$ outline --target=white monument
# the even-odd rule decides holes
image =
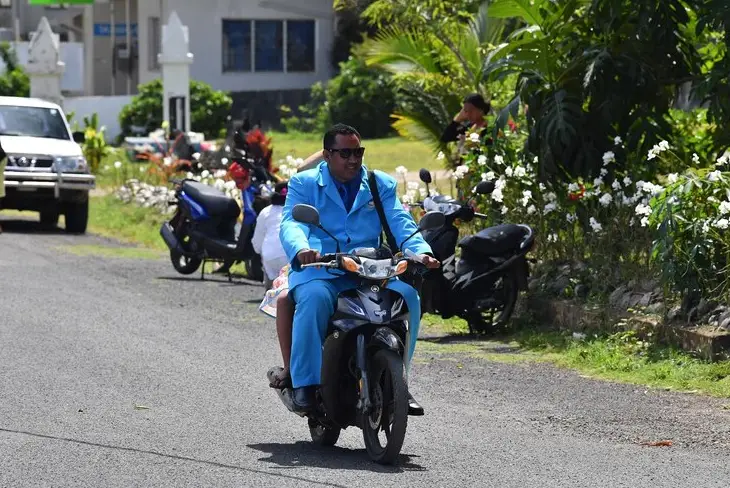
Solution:
[[[30,96],[46,100],[61,105],[63,101],[61,89],[61,81],[66,66],[61,60],[59,34],[54,34],[46,17],[43,17],[29,44],[29,56],[26,70],[30,79]]]
[[[163,120],[169,122],[171,129],[179,129],[185,132],[190,132],[190,66],[193,61],[193,54],[188,52],[189,42],[188,27],[183,25],[175,11],[172,11],[167,24],[162,27],[162,52],[157,56],[162,69],[163,89]]]

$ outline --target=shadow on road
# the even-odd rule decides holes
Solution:
[[[274,473],[267,471],[214,461],[195,458],[149,450],[114,445],[87,441],[72,438],[56,436],[20,430],[16,430],[4,428],[0,428],[0,432],[4,432],[55,441],[59,441],[92,447],[143,455],[155,456],[161,458],[165,458],[174,461],[192,462],[215,467],[235,470],[263,475],[288,479],[337,488],[346,488],[342,485],[331,483],[323,482],[303,477],[281,473]]]
[[[0,223],[3,233],[41,234],[65,234],[65,230],[56,226],[50,226],[42,225],[39,221],[22,219],[6,220],[0,218]],[[0,212],[0,217],[3,215]]]
[[[413,455],[401,454],[397,465],[391,466],[385,466],[374,463],[368,457],[365,449],[351,450],[339,447],[318,447],[309,442],[299,441],[293,444],[278,443],[256,444],[248,444],[249,448],[270,454],[270,456],[259,458],[259,461],[275,464],[283,468],[294,468],[303,466],[341,470],[356,470],[389,473],[398,473],[408,471],[427,471],[427,469],[412,460],[419,456]]]
[[[160,276],[156,277],[157,280],[187,282],[205,282],[216,283],[222,286],[261,286],[261,282],[252,281],[247,279],[243,276],[236,275],[232,275],[233,281],[228,281],[227,277],[223,276],[212,275],[206,274],[204,279],[201,279],[200,274],[184,276]]]

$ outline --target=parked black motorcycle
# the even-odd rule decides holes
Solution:
[[[437,210],[445,214],[446,224],[441,228],[424,232],[423,237],[430,245],[436,258],[442,262],[441,270],[431,270],[425,275],[421,288],[421,313],[435,313],[444,318],[457,316],[467,321],[470,332],[484,333],[506,324],[514,311],[520,290],[526,290],[529,274],[528,253],[534,245],[534,232],[529,226],[521,224],[502,224],[487,228],[460,240],[456,221],[470,222],[475,218],[488,219],[487,215],[477,213],[469,203],[460,202],[449,196],[440,195],[433,197],[428,197],[416,204],[427,211]],[[480,182],[474,191],[479,194],[488,194],[494,191],[494,182]],[[430,171],[422,168],[418,174],[427,187],[432,181]],[[461,255],[457,257],[457,242]]]
[[[405,257],[399,253],[394,256],[386,249],[363,248],[351,252],[325,255],[317,262],[302,267],[323,267],[338,274],[351,276],[360,282],[359,288],[341,293],[324,342],[321,384],[316,395],[316,406],[313,412],[307,415],[312,439],[316,444],[332,446],[337,442],[342,429],[352,426],[361,427],[367,452],[371,459],[381,464],[391,464],[397,459],[404,441],[408,417],[408,394],[404,365],[407,357],[409,340],[408,309],[402,296],[384,286],[388,279],[402,274],[414,267],[425,269],[415,256]],[[325,230],[320,223],[318,210],[312,206],[299,204],[293,208],[292,215],[295,220]],[[429,212],[420,220],[419,228],[409,239],[419,231],[434,230],[444,225],[444,215],[439,212]],[[294,411],[290,388],[277,390],[280,399],[290,411]],[[276,369],[269,372],[269,382],[273,380]]]
[[[175,181],[177,211],[171,220],[162,224],[160,234],[170,250],[170,255],[173,266],[179,273],[186,275],[193,273],[201,267],[201,278],[204,278],[206,260],[222,261],[229,266],[235,262],[246,262],[249,278],[258,281],[263,281],[263,268],[260,256],[253,249],[251,241],[255,228],[255,224],[245,224],[236,240],[236,223],[241,210],[234,199],[212,186],[189,179]],[[252,173],[251,184],[252,191],[260,191],[271,175],[251,158],[246,156],[245,143],[241,133],[233,137],[237,145],[232,151],[230,160],[248,168]],[[254,209],[257,214],[270,203],[266,198],[259,198],[254,201]]]

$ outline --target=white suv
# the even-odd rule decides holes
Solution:
[[[8,158],[4,173],[6,194],[2,207],[8,209],[39,211],[42,224],[56,226],[61,213],[65,215],[66,231],[74,233],[84,233],[87,227],[89,198],[89,191],[95,188],[95,177],[91,174],[79,144],[84,140],[84,132],[72,133],[67,120],[60,106],[40,99],[13,97],[0,97],[0,143]]]

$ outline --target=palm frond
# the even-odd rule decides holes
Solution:
[[[394,73],[412,72],[441,73],[441,67],[438,62],[437,56],[434,56],[433,43],[428,33],[419,33],[406,31],[397,27],[390,27],[381,31],[375,39],[371,39],[365,42],[364,49],[367,66],[380,66]]]

